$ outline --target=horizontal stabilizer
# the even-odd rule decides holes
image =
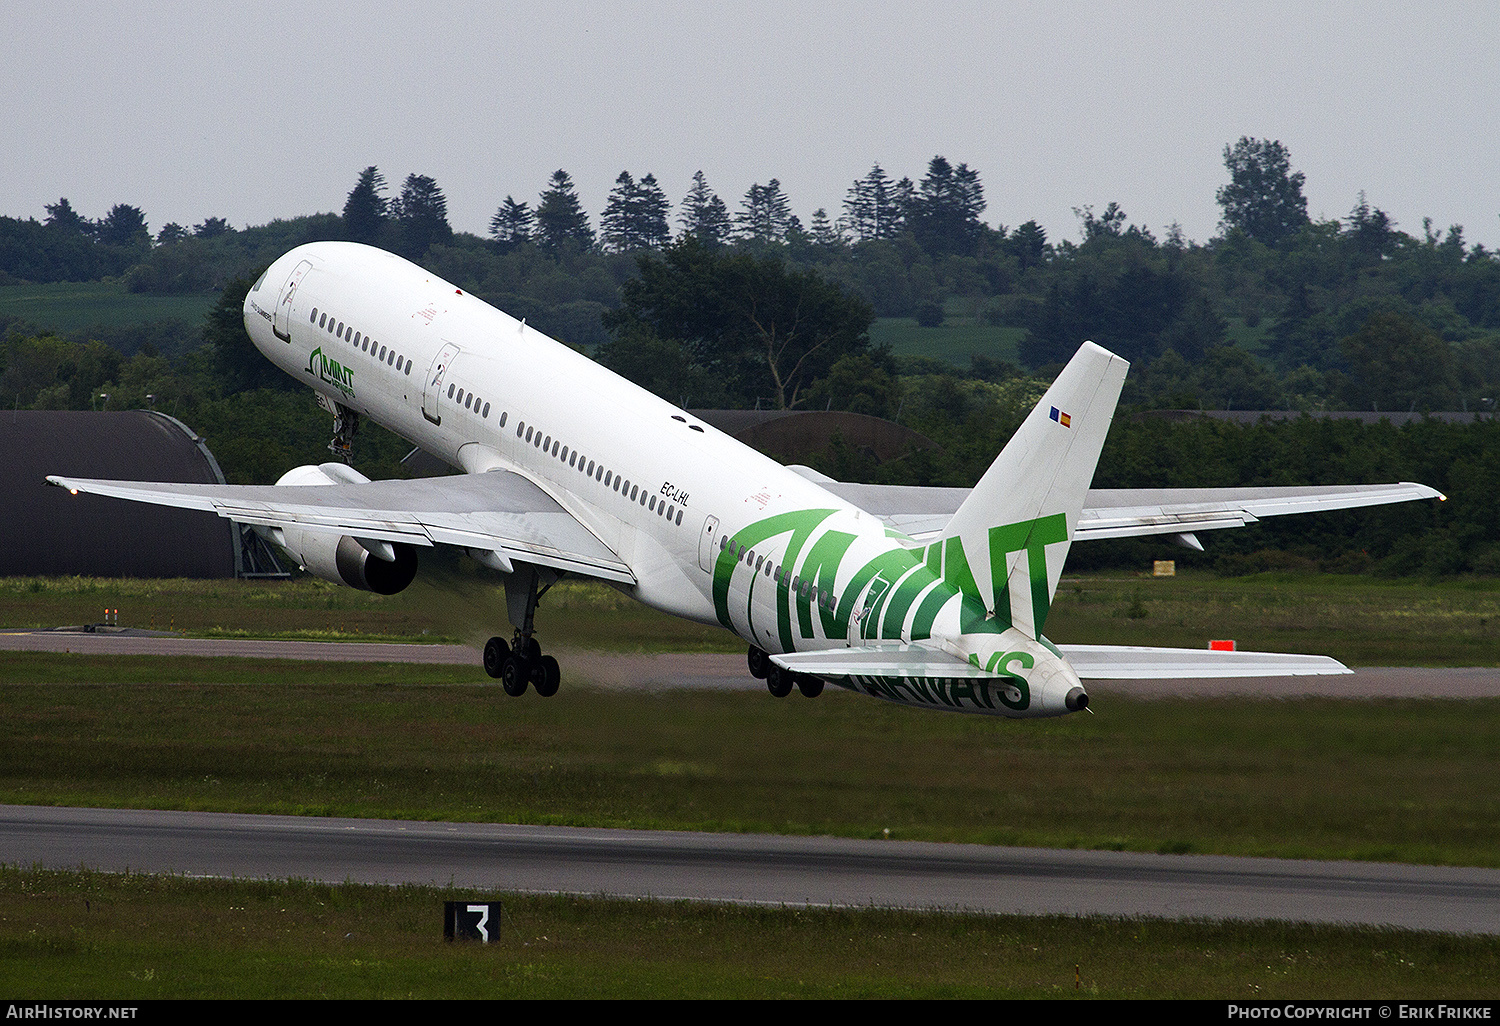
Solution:
[[[1060,645],[1059,649],[1081,679],[1186,679],[1337,674],[1352,672],[1340,662],[1327,656],[1237,651],[1219,651],[1121,646]]]

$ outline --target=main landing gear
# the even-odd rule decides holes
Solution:
[[[535,638],[522,639],[518,632],[514,646],[497,636],[489,639],[484,650],[484,667],[489,676],[500,680],[507,695],[518,697],[523,694],[529,683],[543,698],[557,694],[560,684],[560,668],[556,658],[543,654]]]
[[[533,636],[533,621],[536,605],[551,583],[538,588],[538,572],[534,569],[517,566],[517,572],[506,577],[506,592],[512,620],[516,627],[513,641],[508,643],[501,637],[491,637],[483,649],[483,667],[490,677],[501,680],[503,689],[509,696],[520,697],[530,684],[542,698],[556,695],[560,685],[560,667],[555,657],[543,655],[539,644]]]
[[[767,653],[755,647],[750,647],[747,657],[748,666],[752,676],[766,681],[768,689],[773,696],[779,698],[787,697],[795,687],[805,698],[816,698],[823,692],[824,681],[818,677],[786,670],[773,662]]]

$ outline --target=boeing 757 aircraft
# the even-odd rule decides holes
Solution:
[[[274,262],[247,295],[243,313],[250,338],[271,361],[312,388],[335,420],[334,450],[347,456],[361,418],[368,417],[464,472],[460,475],[411,481],[371,481],[342,462],[298,467],[272,486],[197,485],[47,478],[69,490],[203,510],[252,526],[320,577],[389,595],[414,578],[422,549],[457,546],[503,576],[513,636],[490,638],[482,661],[510,695],[556,693],[561,671],[534,636],[533,613],[545,590],[564,574],[601,579],[654,608],[731,630],[749,645],[749,670],[776,695],[818,695],[826,681],[882,699],[927,708],[1015,717],[1052,716],[1087,708],[1083,679],[1203,677],[1348,672],[1329,657],[1053,644],[1042,632],[1072,542],[1164,533],[1197,547],[1195,532],[1245,525],[1266,516],[1443,497],[1420,484],[1306,488],[1104,491],[1089,488],[1129,365],[1100,346],[1085,342],[973,490],[840,484],[807,468],[782,466],[408,261],[367,246],[328,242],[301,246]]]

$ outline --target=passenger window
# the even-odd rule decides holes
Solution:
[[[502,411],[498,421],[498,427],[503,428],[505,425],[507,417],[507,411]],[[486,404],[485,416],[487,417],[489,412],[489,403]]]
[[[386,357],[386,347],[382,345],[380,348],[378,359],[383,362]]]
[[[484,404],[482,418],[488,419],[490,412],[490,404],[487,400]],[[501,420],[498,426],[503,427],[504,416],[502,415]]]
[[[456,385],[451,383],[448,389],[447,396],[451,400],[454,396]]]
[[[358,346],[362,340],[362,336],[360,332],[356,332],[353,340],[355,345]]]
[[[310,323],[316,324],[318,319],[318,312],[317,308],[313,308],[311,314]],[[256,288],[258,291],[259,283],[258,281]],[[263,274],[262,279],[263,281],[264,276]]]
[[[319,317],[318,324],[320,328],[326,327],[327,323],[327,317],[326,313]]]

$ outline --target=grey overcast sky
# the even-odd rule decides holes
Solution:
[[[430,174],[443,188],[454,228],[481,234],[506,194],[533,203],[555,168],[567,169],[595,222],[618,172],[654,173],[676,208],[699,168],[733,211],[750,185],[778,178],[804,224],[818,206],[837,216],[850,184],[877,162],[893,176],[920,179],[934,153],[981,173],[990,225],[1039,220],[1054,240],[1079,237],[1075,207],[1119,202],[1133,222],[1158,232],[1174,221],[1197,242],[1216,234],[1224,146],[1245,135],[1282,141],[1289,149],[1315,217],[1344,217],[1363,192],[1410,233],[1460,222],[1469,241],[1499,247],[1500,4],[1489,2],[988,3],[650,2],[326,3],[60,3],[8,5],[1,17],[0,215],[44,218],[43,205],[65,195],[84,216],[98,217],[121,201],[142,207],[153,230],[221,215],[237,226],[341,208],[362,167],[378,165],[395,193],[408,173]]]

